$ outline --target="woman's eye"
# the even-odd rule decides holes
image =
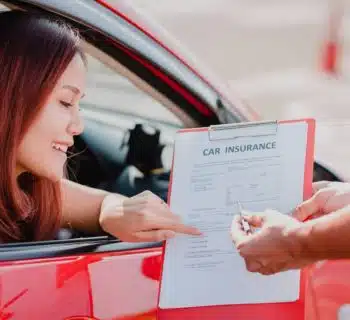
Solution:
[[[63,106],[68,108],[73,106],[73,104],[63,101],[60,101],[60,104]]]

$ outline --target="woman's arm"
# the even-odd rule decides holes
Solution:
[[[62,178],[61,184],[62,200],[62,227],[67,227],[86,232],[96,234],[103,233],[99,223],[99,219],[102,202],[109,193],[105,191],[84,186]],[[114,194],[116,200],[122,200],[126,198],[122,195]]]
[[[200,231],[193,227],[182,224],[180,217],[172,213],[164,201],[150,191],[145,191],[130,198],[125,197],[119,194],[106,192],[98,189],[91,188],[63,179],[61,183],[62,191],[63,221],[62,225],[71,227],[71,228],[89,233],[96,234],[106,232],[118,238],[123,241],[137,242],[152,241],[162,241],[174,236],[177,233],[181,233],[195,235],[199,235]]]

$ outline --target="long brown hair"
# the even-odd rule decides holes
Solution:
[[[42,177],[36,177],[29,173],[24,173],[16,179],[16,155],[20,142],[47,100],[58,80],[76,54],[80,54],[85,62],[84,56],[80,48],[80,39],[77,32],[64,23],[41,16],[34,15],[18,11],[0,13],[0,170],[0,242],[4,243],[18,241],[44,240],[52,238],[59,227],[61,215],[61,198],[59,182],[54,182]]]

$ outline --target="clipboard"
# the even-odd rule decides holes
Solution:
[[[184,319],[199,320],[260,320],[305,320],[305,297],[307,284],[308,268],[304,268],[300,273],[300,284],[299,297],[296,301],[288,302],[278,302],[255,304],[243,304],[221,305],[164,309],[160,308],[160,291],[162,284],[163,267],[166,247],[164,242],[163,249],[160,283],[158,295],[157,314],[157,319],[162,320]],[[315,120],[308,118],[304,119],[277,121],[262,121],[260,122],[219,125],[204,128],[184,129],[178,131],[178,134],[184,134],[194,132],[208,132],[208,141],[221,140],[225,139],[232,140],[243,137],[251,137],[249,130],[258,126],[262,128],[263,135],[268,136],[277,136],[280,125],[303,122],[307,124],[305,161],[304,172],[303,199],[305,200],[312,196],[312,186],[315,136]],[[172,192],[173,171],[172,169],[170,180],[168,199],[169,206]],[[173,159],[173,166],[175,154],[174,152]],[[237,131],[238,128],[242,130]]]

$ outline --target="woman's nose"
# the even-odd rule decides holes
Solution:
[[[84,124],[82,116],[81,116],[79,111],[75,113],[74,117],[73,117],[68,129],[69,129],[69,133],[74,136],[79,135],[83,132],[84,128]]]

